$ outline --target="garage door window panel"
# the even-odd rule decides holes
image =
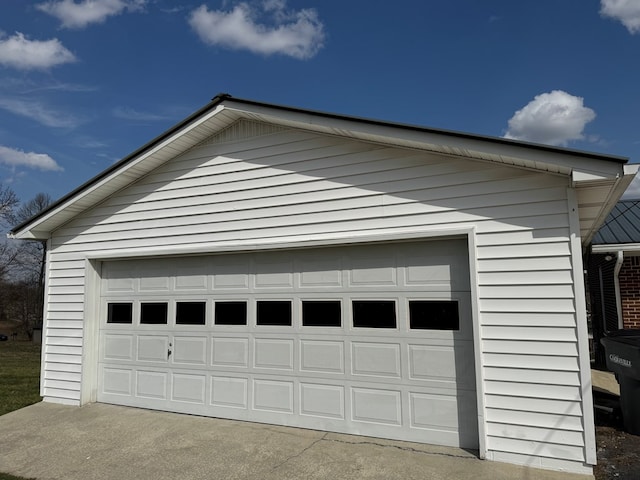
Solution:
[[[302,325],[312,327],[342,327],[341,301],[323,300],[302,300]]]
[[[247,325],[247,301],[220,301],[215,303],[214,310],[215,314],[214,316],[215,320],[214,321],[216,325]]]
[[[149,324],[156,325],[167,324],[168,303],[164,302],[142,302],[140,306],[141,307],[140,318],[140,324]]]
[[[197,302],[193,301],[183,302],[176,302],[176,325],[206,325],[206,302]]]
[[[123,302],[121,303],[108,303],[107,323],[118,324],[132,324],[132,320],[133,316],[132,312],[133,310],[133,304],[130,302]]]
[[[396,302],[392,300],[352,300],[353,327],[358,328],[374,328],[395,329],[397,326]]]
[[[259,326],[292,326],[292,305],[291,301],[257,301],[256,324]]]
[[[409,305],[410,329],[433,330],[450,330],[455,331],[459,330],[459,316],[458,301],[415,300],[410,300]]]

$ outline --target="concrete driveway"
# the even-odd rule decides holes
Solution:
[[[594,477],[553,472],[479,460],[474,453],[459,449],[322,432],[309,430],[199,417],[101,404],[73,407],[47,403],[39,403],[0,417],[0,472],[40,479],[80,480],[127,479],[145,480],[252,479],[268,480],[299,479],[438,479],[512,480],[516,479],[557,480],[586,480]]]

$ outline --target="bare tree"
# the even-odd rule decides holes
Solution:
[[[31,240],[17,241],[4,242],[4,249],[0,245],[0,281],[1,285],[0,300],[0,319],[4,317],[18,323],[20,330],[32,339],[33,330],[42,320],[44,292],[44,277],[46,257],[46,240]],[[0,206],[3,206],[1,219],[4,226],[15,226],[24,222],[36,215],[51,203],[51,199],[49,195],[41,193],[19,206],[17,198],[10,189],[3,187],[0,193]]]
[[[11,297],[10,292],[11,286],[8,280],[9,273],[11,269],[15,264],[17,255],[17,251],[4,235],[5,231],[13,217],[13,211],[19,202],[15,194],[12,189],[4,185],[0,185],[0,321],[7,320],[9,317],[7,310]]]
[[[13,190],[7,186],[0,185],[0,228],[0,235],[3,235],[0,239],[0,280],[3,280],[8,273],[11,267],[15,264],[16,256],[16,251],[12,247],[4,236],[4,227],[7,227],[13,218],[15,208],[19,202]]]
[[[7,222],[11,220],[15,208],[19,203],[18,198],[10,187],[2,185],[0,185],[0,221]]]
[[[46,257],[46,240],[31,240],[20,243],[19,249],[18,259],[24,275],[37,279],[38,286],[43,290],[44,284],[44,276]],[[51,202],[51,198],[48,194],[42,193],[38,193],[34,198],[22,204],[12,215],[11,220],[14,225],[20,224],[30,219],[46,208]]]

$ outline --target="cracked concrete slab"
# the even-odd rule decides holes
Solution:
[[[544,480],[589,480],[590,476],[566,474],[479,460],[475,453],[459,449],[269,425],[201,417],[102,404],[75,407],[46,403],[39,403],[0,417],[0,472],[44,480],[96,480],[119,479],[158,480],[185,478],[192,480],[221,478],[230,479],[282,480],[291,479],[432,479],[472,478],[479,480],[539,479]]]

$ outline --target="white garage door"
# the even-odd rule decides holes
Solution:
[[[223,255],[104,262],[102,287],[98,401],[148,408],[422,442],[476,448],[478,443],[469,279],[466,239],[445,240]]]

